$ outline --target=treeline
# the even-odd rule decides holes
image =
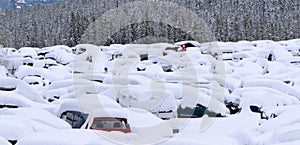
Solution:
[[[198,17],[204,19],[217,39],[221,41],[256,40],[268,39],[273,40],[282,40],[300,38],[300,0],[221,0],[217,1],[209,0],[165,0],[176,3],[196,13]],[[13,47],[18,48],[24,46],[42,47],[62,44],[64,45],[73,46],[79,43],[85,43],[80,39],[87,29],[104,13],[128,3],[137,0],[65,0],[64,2],[52,4],[51,6],[43,6],[39,5],[29,9],[22,9],[17,11],[7,10],[4,16],[0,16],[0,43],[7,47]],[[102,45],[98,40],[91,40],[92,38],[88,41],[95,44]],[[149,27],[147,22],[144,29],[161,29],[154,27]],[[137,33],[143,33],[146,31],[142,29],[136,30],[132,30]],[[173,34],[171,31],[165,33]],[[130,38],[123,38],[127,40]],[[127,32],[130,30],[122,31]],[[123,37],[121,34],[119,37]]]

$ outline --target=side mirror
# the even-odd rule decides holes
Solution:
[[[250,108],[252,112],[258,113],[262,113],[261,108],[261,107],[251,105]]]

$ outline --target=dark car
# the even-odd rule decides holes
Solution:
[[[205,114],[209,116],[210,117],[223,117],[220,113],[216,113],[212,111],[207,110],[207,107],[204,106],[200,104],[197,104],[196,107],[192,108],[188,107],[182,108],[180,105],[179,108],[177,110],[178,118],[196,118],[203,117]]]
[[[73,111],[67,111],[63,113],[62,113],[60,118],[61,118],[67,122],[73,127],[71,128],[75,128],[77,129],[81,128],[84,123],[86,122],[88,114],[82,113],[83,112]]]

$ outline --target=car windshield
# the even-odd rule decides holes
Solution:
[[[125,129],[126,127],[125,122],[120,120],[114,119],[95,119],[93,123],[92,128],[96,128],[109,129]]]

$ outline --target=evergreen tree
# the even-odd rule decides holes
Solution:
[[[17,11],[7,10],[4,16],[0,16],[0,43],[8,47],[14,47],[19,48],[25,46],[41,47],[61,44],[66,45],[73,46],[79,43],[96,43],[105,36],[101,36],[96,32],[105,31],[102,29],[109,29],[111,25],[118,26],[120,22],[107,23],[105,28],[93,23],[105,13],[109,13],[109,11],[138,0],[66,0],[61,3],[54,3],[50,6],[46,6],[38,5],[29,9],[22,9]],[[174,3],[186,8],[191,11],[195,12],[199,18],[203,18],[214,33],[216,38],[221,41],[256,40],[264,39],[279,40],[294,39],[300,37],[300,0],[294,0],[224,0],[221,2],[209,0],[163,0]],[[166,37],[172,40],[180,40],[188,39],[187,32],[183,33],[174,29],[169,29],[168,24],[156,25],[156,23],[151,24],[146,22],[136,25],[128,26],[125,34],[119,34],[113,31],[107,31],[106,36],[115,36],[113,40],[109,38],[105,38],[112,43],[134,41],[135,39],[154,35]],[[179,22],[185,26],[188,22],[178,19],[182,16],[174,16],[170,13],[170,21]],[[83,35],[88,36],[87,40],[82,40]],[[134,18],[137,14],[127,14]],[[195,19],[190,16],[184,16],[189,19]],[[109,20],[102,20],[103,25]],[[115,19],[121,21],[122,18]],[[202,36],[204,41],[206,36]],[[146,13],[143,15],[152,15]],[[139,9],[133,7],[131,9]],[[99,44],[103,45],[103,41]]]

